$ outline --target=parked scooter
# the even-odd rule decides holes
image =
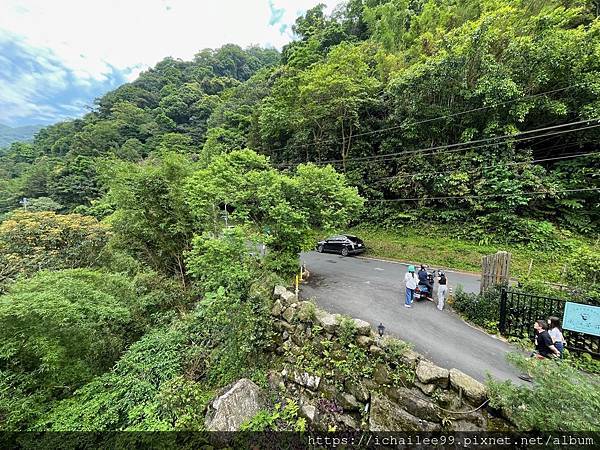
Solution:
[[[431,289],[425,284],[421,282],[416,286],[414,297],[416,301],[424,300],[428,300],[433,301],[433,289],[435,277],[435,270],[428,272],[427,278]]]

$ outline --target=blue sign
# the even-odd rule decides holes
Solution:
[[[575,331],[596,336],[600,336],[600,307],[577,303],[567,302],[565,306],[562,325],[564,329]]]

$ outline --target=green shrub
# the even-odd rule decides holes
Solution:
[[[600,375],[600,360],[594,358],[588,353],[570,353],[568,349],[565,349],[563,353],[563,360],[575,368],[592,374]]]
[[[289,399],[285,399],[284,403],[277,403],[271,412],[263,410],[258,413],[251,419],[243,423],[240,428],[241,431],[257,431],[261,432],[269,430],[276,431],[294,431],[301,432],[306,431],[306,419],[298,416],[299,407],[295,400]]]
[[[4,420],[3,426],[9,429],[22,429],[53,402],[69,396],[83,384],[109,369],[127,347],[138,338],[154,323],[167,321],[177,312],[172,309],[183,302],[186,297],[178,282],[163,279],[155,274],[139,274],[133,280],[120,275],[82,269],[74,269],[55,272],[41,272],[30,279],[20,281],[12,285],[9,294],[0,297],[0,370],[3,374],[0,392],[0,415]]]
[[[600,252],[591,247],[582,245],[575,250],[569,259],[567,266],[567,272],[570,282],[573,286],[582,290],[579,295],[596,301],[600,304]]]
[[[118,362],[113,370],[91,381],[76,392],[74,396],[56,403],[52,410],[39,422],[36,428],[55,431],[92,430],[97,431],[125,429],[131,427],[138,429],[173,429],[173,423],[168,413],[161,417],[161,405],[158,398],[161,386],[182,373],[184,361],[184,346],[188,337],[183,327],[176,326],[154,330],[132,345]],[[169,395],[164,390],[163,400],[169,405]]]
[[[460,286],[454,294],[452,306],[456,311],[462,315],[468,320],[490,331],[496,331],[499,319],[500,287],[494,287],[487,290],[482,294],[465,293]]]
[[[247,242],[247,237],[241,228],[227,229],[222,236],[216,237],[211,233],[205,233],[193,239],[192,248],[186,255],[186,262],[189,272],[194,279],[198,281],[204,292],[215,292],[221,287],[233,295],[247,291],[250,284],[257,277],[258,265],[258,259],[252,255]]]
[[[6,374],[10,374],[11,384],[18,383],[20,387],[12,386],[23,394],[44,392],[49,398],[59,398],[71,392],[85,382],[109,368],[127,346],[140,335],[141,330],[133,320],[131,312],[136,295],[132,284],[124,277],[81,269],[56,272],[43,272],[28,280],[24,280],[13,285],[9,294],[0,297],[0,370]],[[0,401],[0,417],[4,414]]]
[[[516,354],[509,354],[509,360],[522,370],[529,373],[533,379],[533,386],[516,386],[509,381],[501,382],[490,379],[487,383],[489,391],[491,406],[502,409],[521,431],[600,431],[600,382],[597,377],[591,377],[559,361],[528,359]]]
[[[241,299],[237,296],[227,294],[223,288],[219,288],[216,293],[208,293],[196,310],[192,334],[194,342],[198,343],[199,348],[192,347],[189,351],[205,353],[206,375],[207,379],[211,384],[220,386],[225,385],[243,376],[248,376],[254,367],[262,363],[265,349],[270,346],[273,334],[270,313],[270,297],[265,295]]]

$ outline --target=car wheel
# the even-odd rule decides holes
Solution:
[[[324,249],[324,246],[321,244],[322,245],[318,245],[317,250],[320,253],[322,253]]]
[[[348,256],[348,249],[349,248],[345,247],[343,249],[342,247],[341,255],[344,256]]]

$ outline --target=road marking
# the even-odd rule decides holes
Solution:
[[[375,268],[373,269],[375,270],[382,271],[386,270],[385,269],[377,267]]]

